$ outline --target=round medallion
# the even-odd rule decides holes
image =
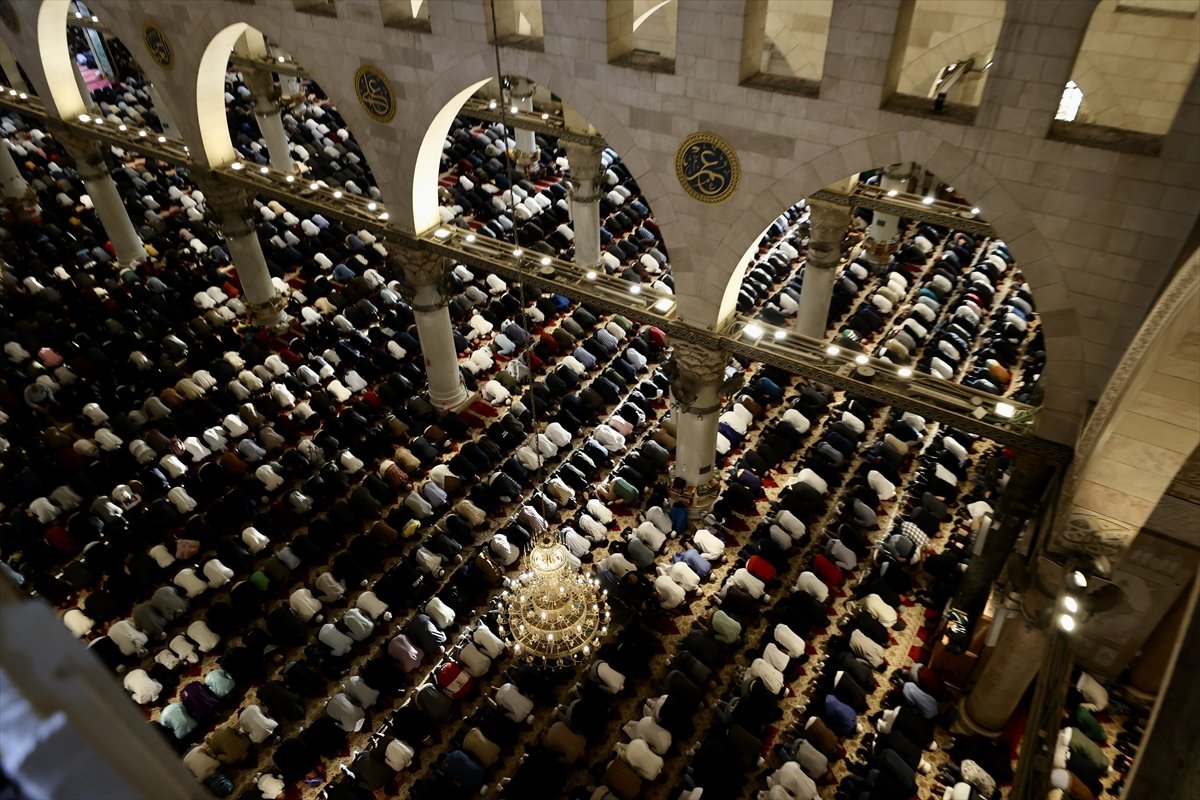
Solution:
[[[145,22],[142,31],[144,43],[153,60],[161,67],[165,69],[172,69],[175,64],[172,45],[165,32],[152,22]]]
[[[377,67],[365,65],[358,69],[355,75],[355,90],[357,98],[363,110],[370,118],[379,123],[384,124],[391,122],[396,113],[396,98],[389,80]]]
[[[675,163],[677,178],[687,193],[697,200],[707,203],[720,203],[728,199],[737,189],[740,177],[740,169],[734,149],[718,135],[704,132],[698,132],[690,135],[683,140],[678,148]]]

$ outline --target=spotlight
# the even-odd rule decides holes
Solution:
[[[161,135],[157,137],[157,141],[160,143],[165,143],[167,140],[165,136]]]
[[[493,100],[488,103],[488,108],[492,110],[494,110],[497,106],[497,104],[495,100]]]
[[[743,328],[743,333],[753,341],[758,341],[764,335],[764,329],[758,324],[750,323]]]
[[[344,193],[340,190],[335,190],[333,193],[333,198],[338,199],[342,198],[343,194]]]
[[[934,201],[934,197],[930,196],[926,196],[922,198],[922,205],[932,205]]]
[[[96,124],[98,125],[103,124],[103,119],[99,117],[95,117],[92,121]]]
[[[980,213],[980,209],[978,207],[974,207],[970,210],[973,215],[977,215]]]
[[[1075,630],[1076,624],[1076,620],[1072,615],[1064,613],[1059,616],[1058,621],[1059,627],[1065,632],[1069,633]]]
[[[28,99],[28,95],[26,93],[22,92],[18,95],[21,100],[25,100]],[[124,126],[122,126],[123,130]]]
[[[518,106],[514,105],[510,107],[510,113],[515,114],[519,113],[519,109]]]
[[[523,254],[523,250],[520,248],[514,248],[512,251],[512,255],[519,258]]]
[[[841,351],[839,347],[835,345],[829,345],[825,351],[827,355],[831,356],[835,356],[839,355]]]
[[[141,130],[140,132],[139,130],[139,136],[142,137],[146,137],[149,133],[145,130]]]
[[[594,281],[597,277],[597,272],[593,270],[590,270],[585,273],[585,279]]]
[[[90,17],[91,22],[96,23],[98,22],[98,17],[94,15]]]
[[[665,313],[671,310],[675,302],[670,298],[661,298],[654,304],[653,308],[661,313]]]
[[[260,174],[268,174],[269,172],[269,167],[267,166],[262,166],[259,170]]]
[[[996,415],[1006,419],[1010,419],[1014,416],[1016,409],[1012,404],[1005,402],[997,402],[994,410]]]
[[[774,332],[773,336],[776,341],[782,341],[787,338],[788,332],[782,329],[779,329]]]
[[[85,113],[81,113],[78,117],[79,121],[86,123],[91,121],[91,116]]]
[[[320,188],[318,183],[314,181],[310,183],[308,188],[313,191],[315,191]]]
[[[433,233],[434,237],[440,240],[444,240],[450,237],[452,232],[447,229],[443,228],[439,228]]]
[[[476,240],[476,235],[472,233],[468,234],[464,237],[467,243],[474,243]]]
[[[906,379],[911,378],[913,374],[913,370],[908,367],[900,367],[897,372],[898,377]]]
[[[127,127],[124,123],[118,126],[119,131],[123,132],[127,131]]]
[[[240,171],[244,169],[244,165],[240,162],[235,162],[230,164],[230,168],[235,171]]]
[[[635,295],[640,295],[641,291],[641,286],[637,284],[634,284],[629,287],[630,294]]]
[[[550,116],[548,113],[544,113],[542,114],[541,115],[541,119],[544,120],[548,120]]]
[[[390,218],[388,212],[382,212],[377,218],[378,220],[382,221],[386,221]]]
[[[374,202],[369,202],[367,205],[367,209],[370,211],[375,211],[377,208],[377,204]]]
[[[1075,570],[1072,574],[1073,581],[1076,586],[1080,588],[1085,588],[1088,584],[1087,578],[1085,576],[1081,571]]]
[[[1078,611],[1079,607],[1078,603],[1074,597],[1068,596],[1063,597],[1063,604],[1065,609],[1072,614],[1076,613]]]
[[[889,197],[894,197],[898,195],[898,191],[894,189],[891,189],[886,192],[886,196]]]
[[[284,63],[285,61],[285,57],[281,55],[277,57],[277,62],[280,63]]]
[[[551,258],[548,256],[543,256],[540,262],[542,266],[549,266],[551,263]]]
[[[869,364],[869,358],[864,354],[860,354],[854,357],[855,363],[861,366]]]
[[[296,178],[292,175],[287,175],[285,178],[285,182],[289,183],[293,183],[295,179]]]

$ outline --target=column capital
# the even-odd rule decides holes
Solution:
[[[599,201],[605,171],[602,160],[603,148],[594,145],[561,141],[561,145],[566,152],[571,174],[570,187],[570,196],[573,201],[583,203]]]
[[[701,408],[695,406],[702,386],[719,390],[724,382],[724,373],[730,358],[730,353],[722,350],[714,350],[707,346],[673,337],[671,341],[672,353],[665,369],[671,380],[671,393],[682,410],[692,413],[705,414],[719,410],[719,405]]]
[[[63,146],[76,162],[76,170],[86,179],[94,178],[109,171],[102,149],[97,141],[77,131],[60,120],[47,118],[46,125],[52,137]]]
[[[387,237],[385,244],[403,273],[405,281],[413,290],[410,300],[414,311],[434,311],[446,305],[453,296],[445,257],[416,243],[397,238]],[[436,291],[436,300],[431,302],[435,297],[431,290]]]
[[[842,243],[845,238],[850,222],[850,207],[815,199],[809,201],[809,242],[804,266],[822,269],[833,269],[840,263],[842,252]]]
[[[212,170],[201,169],[193,167],[188,172],[189,178],[204,192],[205,204],[219,215],[222,229],[226,236],[239,236],[256,231],[255,210],[252,197],[246,189]]]

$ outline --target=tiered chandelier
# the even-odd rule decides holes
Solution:
[[[511,580],[499,598],[500,634],[516,656],[532,664],[552,669],[570,666],[593,653],[599,640],[607,633],[610,616],[606,600],[608,590],[601,590],[599,581],[580,572],[573,563],[565,546],[555,535],[547,534],[527,555],[523,572]]]

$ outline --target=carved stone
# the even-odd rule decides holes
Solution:
[[[850,223],[850,208],[820,200],[809,200],[810,228],[809,241],[805,263],[805,268],[826,269],[836,268],[841,260],[843,243]]]
[[[570,189],[572,201],[582,203],[590,203],[599,201],[605,171],[602,161],[603,148],[594,145],[571,143],[561,143],[567,156],[571,174]]]

